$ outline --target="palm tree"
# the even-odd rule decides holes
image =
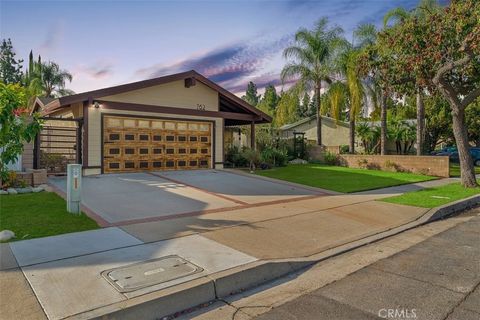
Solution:
[[[313,30],[301,29],[295,34],[295,45],[289,47],[284,50],[283,54],[286,59],[293,59],[283,69],[281,73],[282,82],[284,80],[298,78],[297,85],[303,91],[309,91],[313,89],[316,97],[317,135],[317,144],[322,146],[321,125],[321,107],[320,98],[322,86],[322,82],[331,83],[331,77],[334,59],[341,47],[345,45],[346,41],[342,36],[344,31],[339,27],[328,28],[328,18],[322,18],[317,23]]]
[[[66,81],[71,82],[73,77],[68,71],[60,69],[59,65],[54,62],[49,62],[45,63],[42,63],[40,73],[40,78],[43,95],[47,97],[55,97],[67,95],[73,93],[72,91],[65,88]]]
[[[384,17],[384,27],[386,28],[392,19],[401,24],[409,18],[413,17],[419,19],[424,19],[429,14],[441,8],[437,1],[438,0],[421,0],[414,10],[408,11],[401,7],[395,8],[389,11]],[[417,155],[422,155],[424,147],[425,127],[425,113],[423,99],[423,94],[424,88],[417,85],[416,92],[417,121],[416,132]]]
[[[355,122],[363,110],[363,106],[366,96],[366,91],[367,83],[363,83],[358,67],[358,58],[362,50],[368,46],[375,43],[377,30],[373,24],[363,24],[358,26],[353,35],[358,41],[357,45],[352,44],[343,52],[339,55],[336,62],[337,72],[343,75],[344,79],[346,85],[337,87],[332,97],[338,97],[340,93],[337,91],[343,88],[346,98],[342,100],[337,99],[331,100],[332,110],[337,110],[331,114],[338,120],[339,110],[342,106],[337,103],[348,99],[349,109],[348,113],[349,121],[349,152],[353,154],[355,151]],[[372,101],[376,101],[375,97]]]

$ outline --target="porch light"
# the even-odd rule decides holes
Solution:
[[[100,109],[100,103],[96,101],[94,101],[93,104],[94,108],[98,109],[99,107]]]

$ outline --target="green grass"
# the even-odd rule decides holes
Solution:
[[[84,214],[78,215],[69,214],[66,210],[66,201],[53,192],[41,192],[35,193],[12,195],[4,195],[0,196],[0,230],[10,230],[14,232],[17,237],[10,241],[35,238],[100,228],[96,222]]]
[[[447,203],[466,198],[480,193],[480,187],[474,188],[465,188],[460,185],[460,182],[447,185],[425,189],[417,191],[405,193],[405,194],[379,200],[382,201],[393,203],[429,208],[440,206]]]
[[[451,163],[450,166],[450,176],[453,177],[460,177],[460,168],[459,164]],[[476,174],[480,174],[480,167],[475,167],[475,170]]]
[[[289,165],[285,167],[276,168],[268,170],[255,172],[259,175],[311,186],[341,192],[348,193],[380,188],[437,179],[434,177],[416,174],[389,172],[373,170],[348,168],[344,167],[315,164],[308,164],[306,165]]]

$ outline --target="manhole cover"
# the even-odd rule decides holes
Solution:
[[[114,286],[119,292],[127,292],[137,290],[146,287],[188,276],[203,271],[203,269],[176,255],[162,257],[158,259],[150,260],[126,266],[103,271],[102,276]]]

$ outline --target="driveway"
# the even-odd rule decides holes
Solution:
[[[82,204],[111,225],[120,225],[159,220],[182,216],[191,215],[220,211],[278,201],[287,201],[319,195],[318,192],[278,182],[267,181],[260,178],[245,176],[222,171],[210,170],[112,174],[84,177],[82,181]],[[66,193],[66,177],[50,178],[51,183]]]

